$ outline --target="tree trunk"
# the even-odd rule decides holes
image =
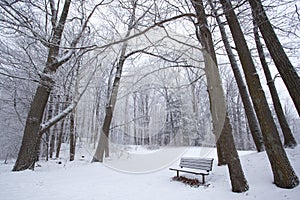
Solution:
[[[54,84],[54,82],[51,77],[51,74],[55,72],[60,65],[57,65],[57,57],[59,54],[59,45],[61,41],[62,35],[69,10],[71,0],[66,0],[63,8],[58,27],[53,27],[54,31],[53,36],[50,43],[52,44],[49,48],[46,66],[41,77],[39,84],[30,107],[26,122],[24,133],[21,146],[19,152],[16,162],[13,168],[13,171],[19,171],[29,169],[34,169],[34,165],[36,160],[36,145],[38,142],[38,136],[43,114],[51,91]]]
[[[279,135],[274,121],[270,110],[255,67],[248,47],[236,15],[235,14],[230,1],[228,0],[220,0],[224,9],[227,21],[229,25],[244,72],[245,76],[254,106],[262,131],[266,151],[272,167],[274,178],[274,182],[278,187],[287,188],[292,188],[298,185],[299,181],[288,159],[285,151],[281,143]]]
[[[125,54],[128,46],[128,42],[126,41],[123,45],[121,49],[121,52],[119,60],[117,64],[117,67],[112,89],[107,106],[106,107],[106,112],[103,125],[102,128],[97,148],[93,157],[92,162],[103,162],[104,151],[107,158],[109,155],[109,131],[113,115],[114,109],[116,104],[119,87],[123,68],[126,58]],[[132,14],[128,25],[128,29],[125,38],[129,36],[134,27],[135,14],[137,3],[138,2],[133,2]]]
[[[211,6],[217,21],[221,34],[224,45],[234,74],[237,83],[244,107],[247,118],[247,119],[254,143],[258,152],[264,151],[264,148],[262,135],[260,127],[254,110],[247,89],[246,84],[245,84],[241,73],[233,52],[229,41],[227,37],[224,25],[224,23],[222,23],[220,18],[212,2],[212,0],[209,0],[210,6]]]
[[[262,4],[261,0],[248,0],[251,6],[256,21],[259,27],[261,33],[265,41],[266,45],[273,60],[286,86],[298,112],[299,117],[300,115],[300,78],[295,69],[291,63],[284,50],[265,12]]]
[[[109,139],[109,131],[113,115],[113,113],[117,99],[117,96],[122,72],[122,68],[124,64],[125,60],[125,57],[124,57],[127,46],[127,44],[124,44],[122,51],[120,60],[117,66],[117,69],[111,93],[110,99],[106,107],[106,113],[99,140],[97,148],[95,154],[94,154],[92,162],[103,162],[103,156],[105,151],[107,157],[109,156],[108,141],[109,143],[108,137]]]
[[[57,143],[56,154],[56,158],[59,158],[61,147],[63,141],[64,131],[65,124],[65,120],[63,119],[61,122],[60,126],[60,130],[59,135],[58,134],[56,145]],[[68,88],[68,91],[65,98],[65,102],[61,104],[61,110],[64,110],[67,106],[67,105],[69,102],[70,96],[69,91],[70,93],[70,88],[71,84]]]
[[[49,147],[50,145],[49,152],[49,156],[51,160],[53,157],[55,146],[56,132],[55,128],[51,133],[50,138],[50,143]]]
[[[232,188],[232,192],[242,192],[247,191],[249,187],[241,166],[239,158],[234,142],[232,134],[232,130],[227,111],[227,107],[226,104],[220,76],[218,71],[216,55],[214,49],[212,37],[207,25],[206,16],[204,9],[202,0],[194,0],[192,2],[197,14],[200,32],[200,37],[202,46],[204,49],[203,53],[205,62],[205,71],[207,79],[208,88],[209,94],[211,111],[213,122],[213,131],[216,137],[220,134],[222,139],[221,144],[218,148],[220,151],[220,146],[222,152],[225,152],[225,158],[228,165],[230,176]]]
[[[106,108],[106,114],[104,120],[104,121],[100,135],[100,136],[97,148],[95,154],[94,154],[92,162],[103,162],[103,160],[104,152],[109,153],[105,151],[109,150],[107,149],[106,149],[108,145],[109,132],[111,121],[112,121],[113,113],[115,106],[117,98],[118,88],[119,90],[120,77],[116,76],[113,84],[112,95],[111,93],[111,98]],[[118,70],[116,71],[120,73],[121,76],[121,72]]]
[[[225,156],[228,167],[233,192],[244,192],[248,190],[249,186],[243,172],[238,153],[234,144],[234,139],[232,133],[232,128],[229,119],[228,114],[225,119],[225,121],[223,129],[221,134],[223,134],[225,139],[223,142],[224,149],[226,150]]]
[[[32,103],[31,104],[30,110],[27,117],[26,124],[22,141],[21,147],[16,161],[14,166],[13,171],[19,171],[29,169],[34,169],[34,165],[36,160],[36,144],[39,142],[37,137],[42,119],[44,110],[46,106],[50,92],[49,86],[41,83],[37,89],[37,90]],[[46,77],[42,77],[44,83],[52,83],[51,79]]]
[[[53,156],[55,149],[55,143],[57,132],[57,124],[55,124],[50,136],[50,147],[49,151],[50,155],[49,155],[51,160],[53,157]],[[54,110],[54,114],[53,112],[52,116],[53,117],[59,113],[59,99],[58,94],[56,97],[58,98],[52,98],[52,106]],[[54,102],[55,99],[55,104]]]
[[[47,130],[45,133],[45,140],[44,138],[43,143],[44,149],[43,147],[43,152],[42,156],[44,156],[46,161],[50,160],[49,159],[49,151],[50,135],[50,130]]]
[[[75,157],[75,153],[76,141],[75,124],[75,115],[74,111],[73,111],[70,116],[70,137],[69,135],[70,139],[70,161],[73,161]]]
[[[133,118],[134,117],[133,125],[134,127],[133,126],[134,131],[133,129],[134,133],[134,145],[138,145],[137,127],[137,122],[138,124],[137,119],[137,92],[134,92],[133,95],[133,105],[134,103],[133,110],[133,116],[134,114]]]
[[[294,148],[297,144],[297,143],[293,135],[285,116],[279,97],[275,86],[274,79],[272,79],[271,73],[268,66],[267,61],[266,61],[264,52],[263,47],[260,40],[259,35],[257,24],[256,25],[255,19],[253,19],[254,27],[254,33],[256,45],[260,59],[265,75],[268,84],[272,99],[273,103],[281,128],[284,138],[284,145],[285,147]]]
[[[57,143],[56,150],[56,158],[59,158],[61,148],[63,135],[64,131],[64,124],[65,120],[62,120],[60,126],[60,130],[59,134],[57,138],[56,145]]]
[[[95,102],[96,100],[95,107],[96,107],[95,112],[95,130],[93,134],[93,147],[95,150],[96,146],[96,142],[98,137],[99,128],[100,122],[99,124],[100,118],[100,99],[101,97],[100,92],[97,92],[96,98]]]

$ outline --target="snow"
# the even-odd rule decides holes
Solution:
[[[291,199],[299,199],[300,193],[300,186],[293,189],[282,189],[275,186],[272,182],[273,179],[270,166],[265,152],[260,153],[252,152],[240,152],[241,161],[245,174],[250,186],[250,190],[244,193],[235,193],[231,192],[228,170],[226,166],[219,167],[214,161],[213,171],[206,178],[206,184],[197,188],[191,187],[180,182],[170,181],[176,172],[168,170],[169,167],[178,167],[179,159],[180,156],[188,156],[192,157],[201,156],[212,157],[216,158],[216,150],[205,148],[192,148],[177,150],[170,147],[162,153],[174,151],[178,158],[168,164],[154,170],[156,166],[151,170],[137,173],[133,173],[129,171],[117,169],[112,169],[113,164],[120,162],[134,165],[143,164],[137,162],[144,162],[142,155],[154,160],[154,156],[161,150],[147,153],[145,149],[136,148],[136,151],[142,150],[142,153],[138,153],[131,149],[128,156],[124,156],[118,159],[113,157],[107,160],[105,164],[97,163],[90,163],[90,154],[86,154],[84,158],[82,156],[83,150],[79,151],[76,159],[73,163],[66,160],[59,160],[63,163],[58,165],[58,160],[43,161],[39,162],[42,167],[36,167],[35,171],[11,172],[13,162],[11,161],[7,164],[0,163],[0,199],[3,200],[46,200],[51,199],[62,200],[66,199],[79,200],[97,200],[102,199],[119,200],[129,199],[133,200],[162,199],[178,200],[185,199],[193,200],[205,199],[209,200],[232,199],[250,199],[270,199],[274,200]],[[293,149],[287,149],[287,153],[294,168],[298,175],[300,174],[300,147]],[[180,174],[192,178],[202,178],[189,174],[185,174]],[[165,158],[156,160],[165,160]],[[124,165],[116,165],[119,167]]]

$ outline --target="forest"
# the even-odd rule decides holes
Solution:
[[[239,193],[249,191],[249,185],[238,152],[243,151],[265,152],[272,172],[273,183],[280,188],[292,189],[299,185],[299,178],[285,150],[293,152],[300,140],[300,2],[291,0],[205,0],[46,0],[42,1],[22,0],[0,0],[0,159],[6,163],[13,162],[12,171],[35,170],[41,162],[57,161],[65,158],[70,162],[76,161],[82,148],[90,154],[89,163],[101,163],[120,157],[130,148],[142,148],[155,152],[161,149],[188,147],[216,148],[217,154],[217,166],[227,166],[232,191]]]

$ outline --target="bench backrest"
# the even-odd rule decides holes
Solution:
[[[180,165],[181,169],[182,167],[194,169],[204,170],[208,172],[212,170],[213,159],[211,158],[181,158],[179,167]]]

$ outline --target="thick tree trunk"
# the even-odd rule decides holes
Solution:
[[[34,169],[34,165],[36,160],[36,144],[38,144],[39,140],[37,136],[39,131],[43,116],[44,110],[48,101],[48,98],[50,94],[51,86],[53,84],[51,79],[47,77],[42,77],[43,81],[38,87],[33,100],[27,117],[26,124],[22,141],[21,147],[16,161],[14,166],[13,171],[19,171],[29,169]],[[51,83],[50,85],[44,84],[46,83]]]
[[[262,135],[260,127],[254,110],[248,92],[238,65],[232,50],[231,47],[230,43],[227,37],[224,25],[221,21],[220,17],[219,17],[217,12],[214,7],[212,0],[209,0],[210,6],[212,7],[214,14],[216,17],[217,21],[221,34],[224,45],[234,74],[237,83],[244,107],[247,118],[247,119],[254,143],[258,152],[264,151],[264,148]]]
[[[269,88],[271,95],[273,103],[281,128],[284,138],[284,145],[285,147],[294,148],[297,144],[297,143],[294,137],[287,121],[278,95],[277,90],[275,86],[274,79],[272,79],[271,73],[268,66],[265,56],[262,44],[261,43],[259,36],[258,28],[256,23],[254,19],[253,18],[254,28],[254,33],[256,45],[261,62]]]
[[[264,10],[261,0],[248,0],[254,13],[254,16],[267,47],[272,58],[285,84],[293,101],[296,108],[300,117],[300,78],[295,69],[291,63],[284,50],[271,24]]]
[[[42,120],[42,118],[51,90],[54,83],[50,75],[54,73],[60,65],[57,64],[57,57],[59,54],[59,47],[61,40],[70,5],[72,0],[66,0],[64,5],[60,19],[57,27],[53,27],[54,32],[51,40],[51,44],[52,44],[49,48],[46,66],[41,77],[39,84],[30,107],[26,122],[24,133],[21,146],[19,152],[16,162],[13,168],[13,171],[19,171],[29,169],[34,169],[34,165],[36,160],[36,144],[38,143],[38,139],[39,131]]]
[[[225,139],[223,142],[224,149],[226,150],[225,156],[228,167],[233,192],[244,192],[248,190],[249,186],[243,172],[238,153],[234,144],[234,139],[232,133],[232,128],[229,119],[228,114],[225,119],[225,121],[222,133],[223,134]]]
[[[226,155],[226,148],[227,148],[225,144],[226,144],[226,142],[224,134],[223,135],[222,133],[218,135],[218,138],[216,135],[216,144],[217,150],[218,162],[218,166],[226,165],[227,164]]]
[[[274,121],[270,110],[255,67],[247,44],[240,26],[236,15],[235,14],[230,1],[228,0],[220,0],[224,9],[227,21],[229,25],[244,72],[245,76],[254,106],[262,131],[266,151],[272,167],[274,178],[274,182],[278,187],[287,188],[293,188],[299,184],[299,180],[294,171],[288,159],[285,151],[283,147]]]
[[[241,166],[239,158],[234,142],[232,134],[232,130],[227,111],[227,107],[226,104],[220,76],[219,71],[217,65],[217,61],[211,34],[208,28],[207,22],[202,0],[194,0],[192,2],[195,9],[198,17],[198,21],[200,28],[200,37],[202,46],[204,49],[203,53],[205,61],[205,71],[207,79],[208,88],[209,94],[211,111],[213,122],[213,131],[217,140],[219,133],[221,139],[220,146],[218,146],[218,153],[220,151],[225,154],[226,164],[227,162],[230,175],[231,183],[233,192],[242,192],[247,191],[249,187]]]

